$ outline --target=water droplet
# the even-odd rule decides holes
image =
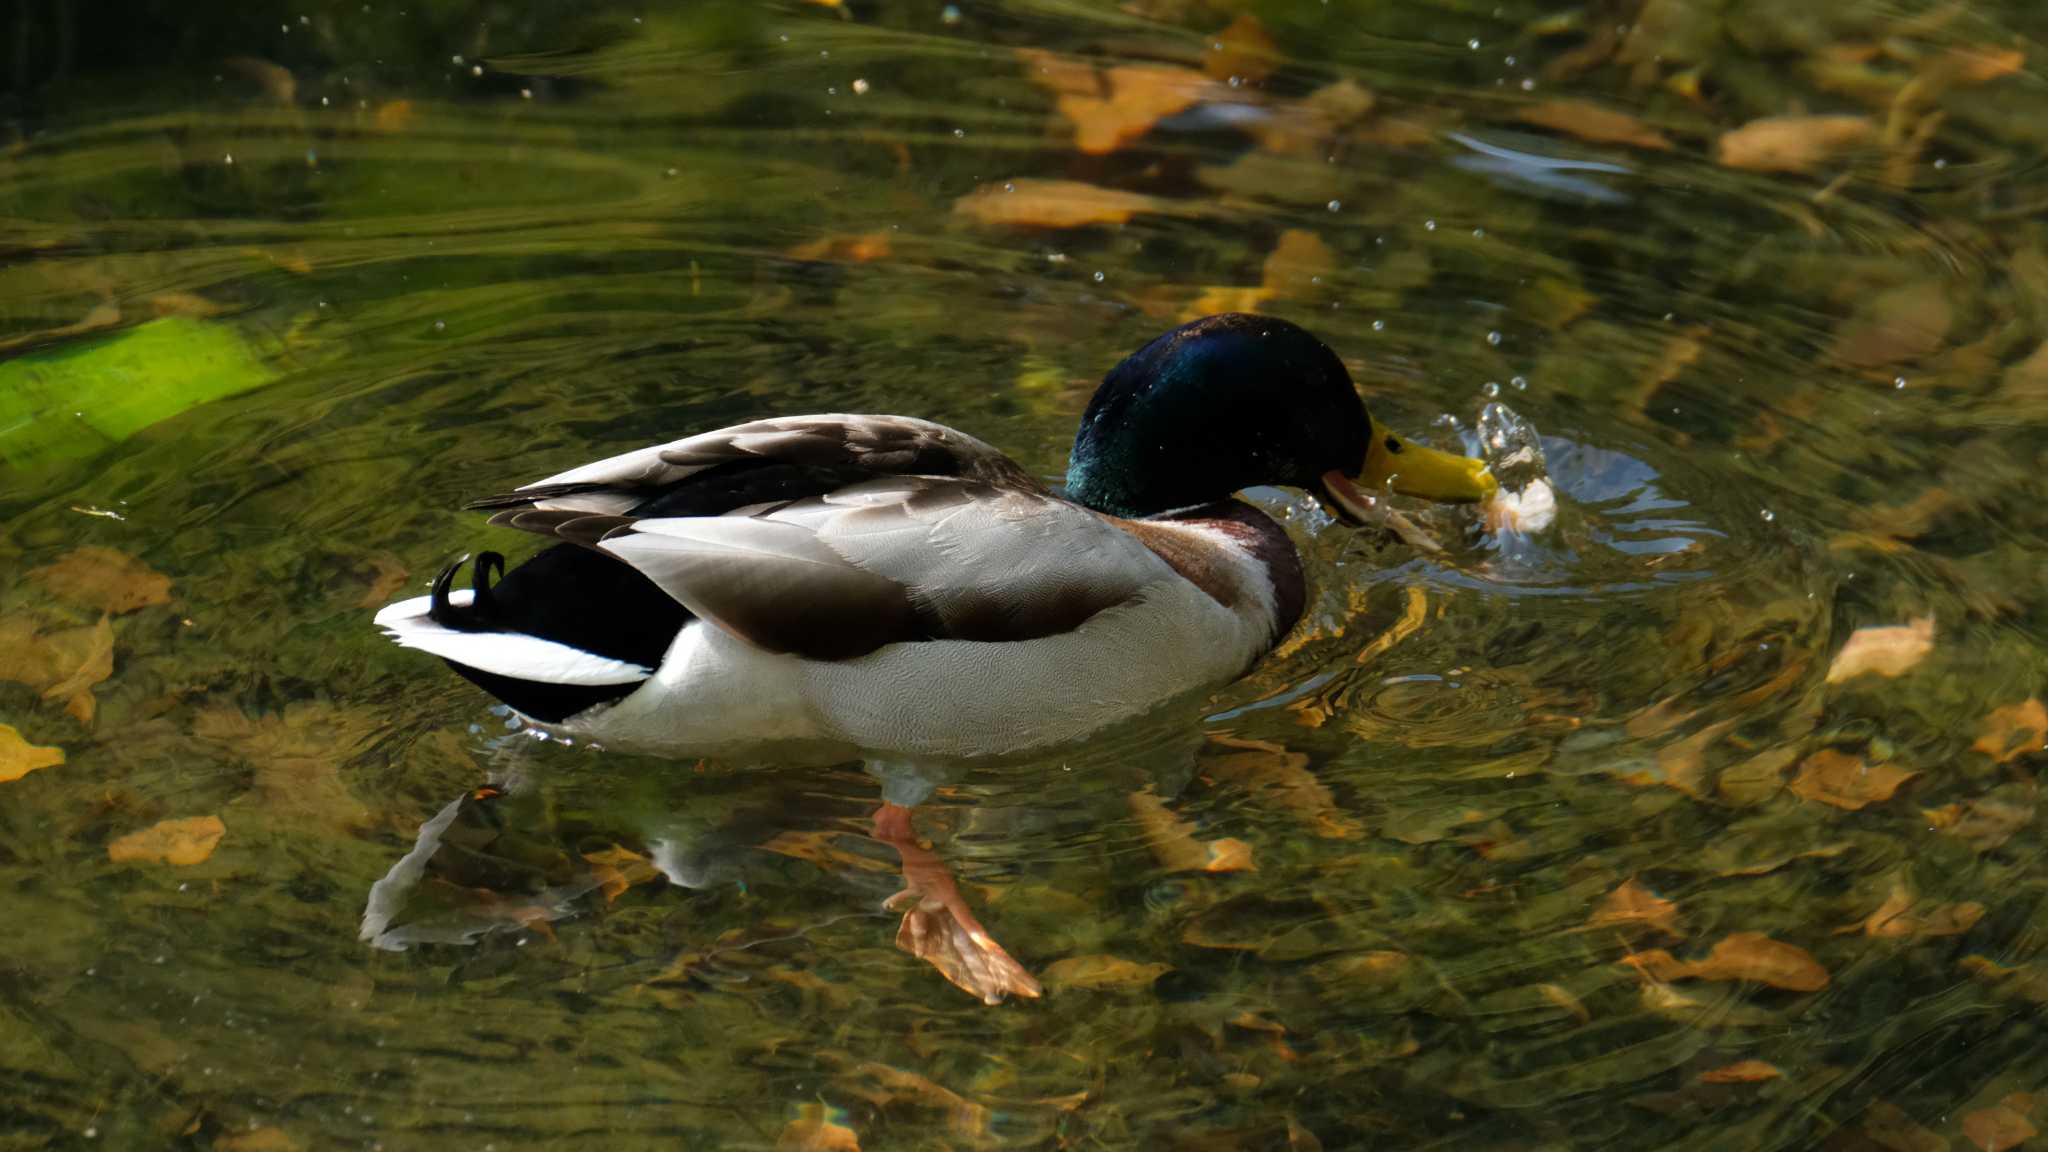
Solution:
[[[949,26],[956,25],[962,20],[961,10],[955,5],[949,4],[942,9],[940,16],[942,24]]]
[[[1513,55],[1506,55],[1503,59],[1505,65],[1511,67],[1515,66],[1517,62],[1517,57]]]
[[[1385,327],[1385,321],[1376,319],[1371,324],[1373,331],[1377,332],[1384,331]]]
[[[1902,376],[1898,376],[1893,380],[1894,388],[1898,390],[1903,390],[1907,385],[1907,379]]]
[[[534,94],[530,88],[521,88],[520,95],[523,100],[531,100]]]
[[[1098,283],[1104,282],[1106,278],[1105,273],[1099,270],[1093,273],[1093,280]]]
[[[1948,161],[1944,158],[1938,158],[1933,161],[1933,167],[1938,170],[1942,170],[1946,168]]]
[[[1526,391],[1528,384],[1528,380],[1523,376],[1517,375],[1512,377],[1510,383],[1517,391]]]
[[[1242,76],[1233,75],[1228,77],[1227,82],[1229,87],[1234,88],[1238,88],[1242,86],[1243,82]]]
[[[482,77],[484,69],[481,65],[473,65],[471,68],[471,75],[474,77]]]
[[[1003,186],[1003,191],[1006,193],[1014,192],[1014,183],[1010,182],[1006,182]]]
[[[323,96],[320,101],[322,107],[330,107],[330,98]]]
[[[1525,78],[1520,83],[1520,89],[1526,92],[1534,91],[1536,86],[1535,80]]]
[[[1503,338],[1501,333],[1496,330],[1494,331],[1489,331],[1486,336],[1486,342],[1491,346],[1497,346],[1501,343]]]
[[[1476,239],[1483,239],[1486,235],[1485,228],[1481,227],[1472,229],[1472,236]]]
[[[1775,513],[1768,509],[1763,509],[1760,513],[1761,519],[1766,522],[1771,522],[1775,520]]]
[[[1340,201],[1336,199],[1331,199],[1326,206],[1327,210],[1333,213],[1340,211],[1342,206]]]
[[[464,55],[459,54],[451,56],[451,63],[457,66],[463,65],[465,61]]]
[[[828,95],[832,95],[836,96],[838,90],[833,86],[828,86],[827,91]]]
[[[1477,38],[1472,38],[1467,41],[1468,49],[1475,51],[1479,50],[1482,46],[1481,41]]]
[[[231,166],[235,162],[232,154],[224,154],[224,163]]]
[[[965,134],[965,130],[962,128],[955,128],[953,132],[954,138],[964,138]]]
[[[1433,219],[1428,219],[1423,223],[1426,231],[1434,232],[1438,227],[1437,222]]]
[[[1500,386],[1497,382],[1491,381],[1483,383],[1481,391],[1483,395],[1489,398],[1499,397],[1500,392]]]
[[[857,95],[865,95],[870,89],[869,82],[863,78],[856,78],[852,84],[852,90]]]
[[[434,321],[434,330],[438,332],[445,330],[445,322],[440,320]]]
[[[665,169],[665,176],[672,179],[678,175],[678,169],[673,167]]]

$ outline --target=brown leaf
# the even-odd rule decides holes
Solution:
[[[66,756],[61,747],[32,746],[14,727],[0,723],[0,782],[17,781],[30,772],[63,764]]]
[[[1255,871],[1250,846],[1231,837],[1205,843],[1195,837],[1192,825],[1178,818],[1159,797],[1148,790],[1129,795],[1128,802],[1142,834],[1161,865],[1172,871],[1205,871],[1210,872]]]
[[[1881,368],[1920,359],[1941,349],[1953,324],[1954,312],[1947,285],[1932,279],[1887,290],[1870,299],[1836,334],[1830,354],[1849,366],[1860,368]]]
[[[1238,750],[1228,755],[1204,758],[1199,765],[1207,776],[1243,787],[1261,801],[1268,801],[1308,824],[1318,837],[1337,839],[1354,838],[1362,833],[1359,824],[1340,809],[1328,787],[1308,768],[1308,756],[1269,742],[1214,735],[1214,742]]]
[[[358,600],[357,605],[362,608],[379,608],[405,587],[409,574],[407,569],[395,554],[387,551],[379,551],[368,555],[364,558],[375,570],[370,586]]]
[[[1932,649],[1935,633],[1935,618],[1930,614],[1900,626],[1873,626],[1856,629],[1830,663],[1825,679],[1830,684],[1843,682],[1860,675],[1869,674],[1895,678],[1904,674],[1920,663]]]
[[[1862,1118],[1862,1130],[1873,1142],[1893,1152],[1949,1152],[1949,1141],[1917,1123],[1902,1110],[1886,1101],[1878,1100],[1871,1105]]]
[[[860,234],[824,236],[786,249],[786,255],[796,260],[865,263],[885,259],[892,254],[892,242],[890,234],[884,230]]]
[[[1234,78],[1254,82],[1265,79],[1276,67],[1280,54],[1277,46],[1260,21],[1250,13],[1242,13],[1211,40],[1211,46],[1204,56],[1203,67],[1208,76],[1220,81]]]
[[[1162,963],[1139,963],[1108,955],[1089,955],[1065,958],[1050,965],[1044,970],[1044,984],[1056,991],[1071,989],[1120,989],[1148,987],[1172,966]]]
[[[1753,981],[1784,990],[1813,992],[1829,984],[1828,974],[1807,951],[1754,932],[1739,932],[1728,935],[1714,945],[1706,957],[1696,961],[1680,961],[1662,949],[1631,954],[1623,960],[1653,980],[1664,982],[1685,979]]]
[[[1988,851],[2001,845],[2020,829],[2032,822],[2036,811],[2036,787],[2030,782],[2004,784],[1983,795],[1959,804],[1952,803],[1936,809],[1923,809],[1923,815],[1931,826],[1946,834],[1961,838],[1980,851]]]
[[[188,866],[207,860],[227,830],[219,817],[210,815],[162,821],[150,827],[119,838],[107,844],[108,857],[113,862],[165,863],[175,866]]]
[[[284,1130],[276,1127],[260,1127],[252,1129],[225,1132],[212,1141],[212,1147],[220,1152],[299,1152],[301,1146],[294,1142]]]
[[[1537,987],[1538,992],[1546,999],[1575,1018],[1581,1023],[1591,1023],[1592,1015],[1580,999],[1568,990],[1554,983],[1540,983]]]
[[[1702,1083],[1717,1084],[1757,1083],[1778,1078],[1782,1075],[1779,1069],[1768,1063],[1753,1059],[1746,1059],[1702,1073],[1698,1078]]]
[[[300,820],[357,829],[368,826],[372,815],[343,778],[343,767],[378,732],[379,720],[372,712],[343,710],[322,702],[305,702],[288,705],[283,712],[249,716],[232,707],[211,706],[198,713],[191,726],[194,737],[222,747],[252,766],[254,789],[237,804],[257,803],[263,820]]]
[[[776,1152],[860,1152],[860,1145],[855,1131],[834,1121],[832,1111],[820,1103],[808,1103],[800,1107],[799,1117],[785,1126],[777,1140]]]
[[[1932,66],[1946,77],[1960,83],[1983,83],[2019,73],[2025,64],[2025,53],[2018,49],[1989,46],[1955,46],[1942,53]]]
[[[1763,172],[1809,172],[1849,150],[1872,143],[1877,135],[1877,125],[1867,117],[1850,115],[1790,115],[1759,119],[1722,135],[1718,143],[1717,159],[1725,166]]]
[[[380,104],[373,115],[372,120],[373,127],[379,132],[394,133],[403,131],[410,126],[415,117],[414,103],[406,99],[397,99]]]
[[[1823,749],[1806,757],[1789,788],[1798,797],[1851,811],[1890,799],[1900,785],[1918,773],[1886,764],[1868,765],[1861,758],[1832,749]]]
[[[132,612],[148,606],[169,603],[172,581],[128,554],[109,548],[86,545],[68,552],[51,564],[32,570],[29,575],[59,599],[113,614]]]
[[[1315,964],[1312,970],[1317,979],[1329,983],[1378,985],[1390,983],[1405,971],[1409,958],[1405,953],[1392,950],[1371,950],[1365,952],[1340,956]]]
[[[1595,909],[1588,921],[1588,927],[1604,927],[1618,924],[1643,923],[1674,937],[1682,937],[1686,934],[1676,926],[1677,907],[1675,902],[1658,896],[1632,877],[1609,893]]]
[[[1969,930],[1986,912],[1985,906],[1974,902],[1938,906],[1921,915],[1911,913],[1914,898],[1902,875],[1892,877],[1890,892],[1885,901],[1859,924],[1846,931],[1855,931],[1858,927],[1867,935],[1879,938],[1918,938],[1959,935]]]
[[[1565,133],[1594,143],[1611,143],[1660,150],[1669,150],[1672,142],[1660,132],[1628,114],[1586,101],[1571,99],[1547,101],[1519,109],[1518,116],[1523,122]]]
[[[1123,224],[1139,213],[1175,210],[1173,205],[1154,197],[1074,181],[1058,180],[1018,179],[1005,184],[986,184],[955,201],[954,213],[987,225],[1060,229]]]
[[[2026,1114],[2032,1109],[2032,1099],[2024,1094],[2011,1094],[1996,1105],[1971,1112],[1963,1118],[1962,1127],[1965,1137],[1974,1146],[1988,1152],[2000,1152],[2020,1145],[2038,1133]]]
[[[2043,751],[2048,742],[2048,709],[2039,698],[2032,698],[1996,709],[1985,720],[1972,749],[1992,757],[1999,763],[2006,763],[2028,754]]]
[[[43,700],[64,700],[67,711],[82,725],[90,725],[96,713],[96,701],[90,689],[108,678],[112,671],[113,635],[109,617],[103,615],[96,624],[88,628],[71,629],[48,637],[49,650],[56,655],[61,667],[74,654],[79,660],[69,673],[42,692]]]

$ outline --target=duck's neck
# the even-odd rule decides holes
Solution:
[[[1255,604],[1270,607],[1275,642],[1293,628],[1305,608],[1305,575],[1298,553],[1282,526],[1256,508],[1232,498],[1154,517],[1121,522],[1169,566],[1225,607],[1240,612]],[[1219,544],[1229,551],[1219,556]]]

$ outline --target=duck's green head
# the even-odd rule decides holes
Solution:
[[[1412,444],[1373,421],[1339,358],[1312,334],[1285,320],[1240,313],[1208,316],[1165,333],[1123,361],[1105,377],[1082,418],[1066,479],[1069,497],[1099,510],[1122,516],[1141,516],[1208,503],[1255,485],[1290,486],[1310,491],[1353,517],[1363,518],[1368,501],[1358,490],[1388,484],[1397,492],[1442,501],[1482,501],[1498,486],[1483,462]]]

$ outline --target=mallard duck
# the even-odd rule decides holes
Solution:
[[[532,722],[613,745],[705,755],[778,741],[821,742],[898,760],[1005,753],[1073,740],[1176,697],[1237,678],[1291,629],[1304,608],[1304,567],[1283,528],[1235,494],[1256,484],[1302,488],[1354,521],[1377,517],[1376,488],[1442,501],[1480,501],[1496,487],[1483,462],[1429,449],[1392,433],[1371,418],[1339,357],[1302,327],[1271,317],[1226,313],[1191,322],[1155,338],[1108,373],[1081,418],[1062,494],[1052,492],[992,445],[936,423],[901,416],[829,414],[767,418],[613,456],[474,503],[489,519],[557,542],[509,571],[496,551],[476,556],[472,589],[452,589],[461,560],[439,573],[430,594],[387,606],[374,618],[399,644],[431,653]]]
[[[818,414],[758,420],[601,460],[470,505],[557,543],[508,571],[498,552],[477,555],[470,590],[452,589],[461,561],[440,572],[429,595],[387,606],[375,618],[400,644],[429,652],[530,720],[558,732],[645,750],[710,754],[798,742],[857,750],[884,783],[873,832],[902,858],[905,916],[897,943],[988,1003],[1041,991],[1035,979],[984,930],[938,857],[911,834],[911,809],[932,787],[921,765],[1063,743],[1242,674],[1292,628],[1305,606],[1304,566],[1281,525],[1235,495],[1256,484],[1303,488],[1356,522],[1382,519],[1376,488],[1444,501],[1483,500],[1496,486],[1485,464],[1406,441],[1372,420],[1337,355],[1302,328],[1274,318],[1225,313],[1188,324],[1156,338],[1109,372],[1082,416],[1061,495],[990,445],[937,423],[897,416]]]

